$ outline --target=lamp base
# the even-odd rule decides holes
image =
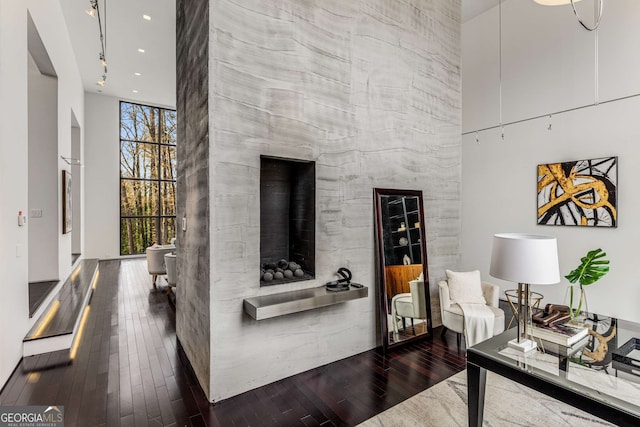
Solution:
[[[529,352],[537,349],[537,346],[536,342],[528,339],[524,339],[519,342],[517,338],[508,342],[508,347],[515,349],[524,353],[528,353]]]

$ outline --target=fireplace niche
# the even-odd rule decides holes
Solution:
[[[315,278],[315,162],[308,161],[261,156],[260,195],[260,285],[266,286],[311,279]]]

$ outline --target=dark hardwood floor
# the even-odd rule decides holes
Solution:
[[[65,426],[353,426],[466,368],[464,349],[457,349],[455,333],[449,332],[443,340],[437,327],[431,340],[408,345],[384,355],[379,350],[372,350],[274,383],[212,405],[207,401],[189,368],[185,363],[175,335],[175,314],[161,285],[155,291],[143,260],[101,261],[99,277],[76,358],[71,364],[39,371],[28,371],[24,361],[19,365],[0,395],[0,405],[65,405]]]

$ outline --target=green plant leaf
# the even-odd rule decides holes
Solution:
[[[609,272],[609,260],[604,259],[606,253],[602,251],[602,249],[598,248],[588,252],[586,256],[581,258],[581,264],[567,275],[564,277],[572,283],[578,283],[582,286],[593,284]]]

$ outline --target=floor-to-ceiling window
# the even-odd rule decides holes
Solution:
[[[121,157],[120,186],[121,190],[120,205],[120,251],[122,255],[143,253],[145,248],[155,243],[162,244],[167,242],[175,235],[176,171],[176,111],[126,102],[120,102],[120,149]]]

